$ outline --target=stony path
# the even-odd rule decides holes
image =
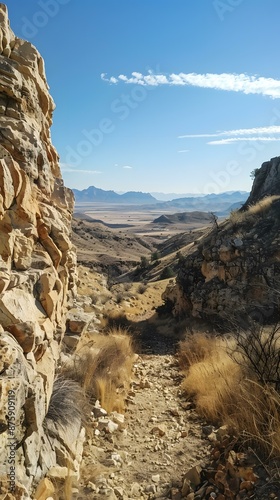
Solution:
[[[78,498],[105,499],[141,500],[152,499],[177,499],[182,498],[178,492],[182,484],[182,478],[185,472],[202,461],[207,452],[207,442],[201,439],[201,425],[193,409],[188,409],[188,404],[179,397],[180,376],[175,357],[171,355],[142,355],[136,362],[134,380],[128,400],[128,406],[123,426],[119,421],[119,427],[115,432],[97,431],[98,436],[94,437],[89,445],[86,461],[90,470],[90,458],[93,454],[103,467],[93,481],[87,481],[83,496],[79,495]],[[109,415],[109,419],[118,421],[118,417]],[[99,425],[98,429],[103,427]]]

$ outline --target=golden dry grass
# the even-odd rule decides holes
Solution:
[[[85,391],[89,398],[99,400],[103,408],[110,412],[114,410],[119,411],[123,411],[126,394],[129,388],[133,364],[135,356],[132,345],[132,339],[124,330],[115,328],[109,331],[107,335],[96,334],[91,336],[91,341],[80,346],[74,355],[71,362],[63,367],[63,373],[68,377],[78,381]]]
[[[233,210],[230,215],[229,218],[232,224],[237,225],[247,220],[251,217],[255,218],[255,216],[259,217],[265,215],[270,208],[274,201],[279,200],[280,196],[272,195],[273,196],[268,196],[264,198],[255,204],[248,207],[247,211]]]
[[[254,205],[250,206],[245,214],[252,215],[257,215],[265,212],[271,207],[272,203],[280,198],[280,196],[276,195],[271,195],[273,196],[268,196],[262,199]]]
[[[226,342],[220,339],[207,337],[200,334],[181,342],[179,357],[180,365],[185,377],[182,383],[182,388],[195,402],[197,411],[212,423],[229,425],[229,429],[243,440],[253,445],[267,456],[279,456],[280,452],[280,397],[274,388],[268,385],[262,385],[256,381],[248,378],[248,373],[245,366],[230,356]]]
[[[192,365],[198,362],[210,357],[212,352],[217,350],[217,342],[215,338],[212,338],[200,332],[195,334],[180,342],[180,347],[178,355],[179,361],[181,367],[184,371]]]

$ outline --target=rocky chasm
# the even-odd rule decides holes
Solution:
[[[49,407],[54,391],[57,369],[67,357],[62,351],[62,340],[71,351],[83,340],[92,339],[91,334],[96,333],[95,326],[103,320],[109,293],[105,276],[101,275],[98,289],[95,274],[87,269],[83,270],[85,293],[77,295],[77,275],[76,254],[71,241],[71,226],[74,201],[72,192],[64,187],[56,151],[51,143],[50,130],[54,105],[49,93],[42,58],[33,45],[16,37],[10,28],[5,4],[0,4],[0,306],[0,493],[5,499],[42,500],[49,498],[67,498],[65,490],[57,492],[56,484],[69,484],[69,499],[73,492],[71,486],[79,483],[82,455],[86,472],[92,472],[92,478],[83,477],[77,494],[89,498],[134,499],[171,498],[175,500],[201,498],[206,486],[199,487],[201,478],[197,466],[210,450],[201,437],[201,423],[192,404],[179,399],[181,376],[177,362],[171,353],[163,357],[146,355],[134,364],[134,381],[128,381],[131,387],[127,400],[127,428],[124,415],[114,412],[109,416],[96,400],[92,413],[93,439],[87,437],[80,418],[71,418],[73,425],[59,426],[49,416]],[[280,158],[274,158],[257,170],[252,191],[243,208],[232,213],[228,220],[213,226],[186,244],[178,262],[179,270],[175,285],[170,282],[164,294],[165,307],[177,317],[218,323],[251,317],[265,323],[279,319],[279,260]],[[147,312],[142,305],[135,316],[145,322],[151,311],[156,318],[155,305]],[[99,483],[94,480],[95,467],[106,465],[107,479],[99,475]],[[118,300],[111,300],[113,310],[121,311]],[[215,493],[213,485],[208,486],[208,495]],[[167,323],[172,319],[168,315],[159,324]],[[182,483],[181,477],[190,466],[190,470]],[[135,300],[136,288],[128,299]],[[156,325],[149,323],[149,334]],[[65,336],[67,324],[71,335]]]

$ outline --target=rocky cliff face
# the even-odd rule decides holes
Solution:
[[[58,162],[58,155],[51,142],[50,131],[54,106],[48,90],[42,57],[31,44],[16,37],[10,28],[5,4],[0,4],[0,252],[0,323],[1,327],[0,350],[0,489],[3,493],[6,487],[15,498],[29,498],[29,494],[50,468],[58,463],[65,466],[68,459],[73,461],[76,435],[66,451],[59,443],[59,434],[52,441],[42,428],[52,392],[55,370],[60,351],[60,346],[65,329],[65,318],[68,302],[75,289],[75,256],[69,236],[73,203],[73,193],[64,187]]]
[[[263,323],[267,323],[279,319],[280,289],[280,175],[280,156],[263,164],[257,171],[250,196],[242,209],[231,214],[228,220],[215,227],[199,240],[191,245],[182,262],[175,286],[169,286],[164,295],[164,299],[172,309],[174,315],[200,318],[220,325],[225,320],[230,322],[247,321],[250,317]]]

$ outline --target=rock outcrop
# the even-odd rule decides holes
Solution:
[[[48,92],[43,60],[33,45],[16,37],[10,28],[6,6],[0,3],[0,118],[1,122],[0,139],[0,323],[1,327],[0,350],[0,397],[1,401],[0,412],[0,492],[10,491],[10,498],[27,498],[47,472],[58,465],[64,467],[72,467],[78,433],[68,442],[58,434],[51,439],[44,427],[45,416],[48,410],[60,348],[65,329],[68,302],[75,292],[76,258],[70,239],[71,218],[74,198],[72,192],[64,186],[58,162],[58,155],[51,142],[50,132],[54,103]]]
[[[164,295],[164,299],[175,316],[204,319],[220,326],[225,321],[233,324],[251,318],[264,324],[278,320],[280,315],[279,307],[280,303],[279,287],[280,283],[280,178],[280,156],[265,163],[255,171],[255,180],[248,200],[241,209],[232,213],[229,219],[215,227],[191,246],[180,264],[180,268],[175,286],[170,285]]]

